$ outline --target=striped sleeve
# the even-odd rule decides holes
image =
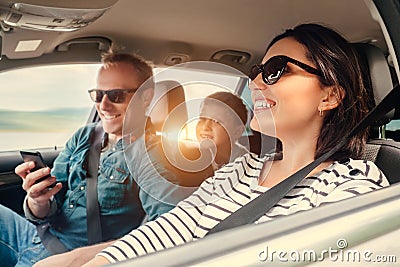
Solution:
[[[202,215],[205,208],[212,198],[213,186],[212,177],[204,181],[200,187],[190,196],[181,202],[173,209],[169,212],[163,214],[154,221],[149,222],[132,231],[99,253],[98,256],[104,257],[111,263],[124,260],[151,253],[179,245],[192,241],[194,238],[194,232],[199,220]]]

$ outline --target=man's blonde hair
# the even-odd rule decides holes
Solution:
[[[112,65],[119,63],[125,63],[129,64],[133,66],[138,76],[139,81],[142,85],[145,81],[148,87],[154,88],[154,86],[152,66],[144,60],[141,56],[134,54],[115,52],[111,50],[102,54],[101,62],[107,69],[107,66]]]

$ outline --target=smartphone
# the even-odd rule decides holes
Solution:
[[[38,151],[33,151],[35,152],[29,151],[20,151],[20,153],[22,157],[24,162],[27,162],[32,161],[35,163],[35,167],[34,168],[30,170],[32,172],[42,168],[47,167],[47,166],[44,162],[43,158],[40,152]],[[35,183],[38,183],[52,176],[49,174],[37,180]],[[54,187],[55,183],[49,186],[50,187]]]

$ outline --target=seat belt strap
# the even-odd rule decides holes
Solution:
[[[251,201],[247,204],[240,208],[210,230],[207,234],[211,234],[228,229],[255,222],[256,221],[267,212],[314,169],[320,164],[328,159],[345,144],[348,140],[350,138],[366,127],[397,106],[397,101],[400,97],[400,87],[398,85],[388,93],[383,100],[368,113],[353,129],[350,133],[346,136],[333,148],[315,160],[264,193]]]
[[[50,251],[51,255],[53,255],[63,253],[68,251],[68,250],[62,242],[55,236],[49,231],[50,225],[51,224],[47,222],[47,223],[36,225],[36,229],[39,237],[40,238],[43,245],[49,253]]]
[[[102,144],[102,139],[105,134],[100,121],[90,135],[90,146],[86,160],[87,169],[86,186],[86,195],[87,217],[87,234],[88,244],[94,244],[102,241],[102,233],[100,215],[98,199],[97,188],[97,180],[99,165],[101,148]]]
[[[87,232],[88,244],[93,244],[102,241],[102,233],[100,220],[99,207],[97,195],[97,181],[98,167],[100,158],[100,154],[104,133],[101,122],[96,125],[90,136],[90,143],[91,145],[85,163],[88,175],[86,180],[87,186],[86,192],[87,208]],[[64,244],[55,236],[50,231],[50,223],[46,223],[37,225],[36,228],[38,234],[44,247],[53,255],[63,253],[68,251]]]

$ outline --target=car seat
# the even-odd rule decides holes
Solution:
[[[392,110],[372,125],[371,136],[366,145],[363,157],[363,159],[372,161],[381,169],[391,184],[396,183],[400,181],[400,142],[385,138],[385,126],[394,116],[394,110]],[[373,45],[364,43],[355,43],[354,46],[359,54],[361,65],[365,72],[370,74],[365,76],[366,79],[370,78],[373,100],[372,105],[376,105],[393,89],[393,85],[390,72],[389,66],[385,56],[379,48]]]
[[[158,146],[157,154],[157,159],[163,162],[165,168],[175,175],[175,182],[182,186],[191,187],[197,187],[207,178],[215,174],[211,165],[211,158],[206,155],[195,145],[190,142],[179,141],[179,146],[177,141],[178,133],[187,122],[188,118],[187,106],[186,106],[184,89],[181,84],[176,81],[170,80],[166,80],[155,83],[155,87],[153,100],[149,106],[149,115],[160,140],[162,145]],[[172,137],[168,143],[168,136]]]
[[[155,83],[154,97],[152,101],[149,106],[149,115],[151,119],[156,131],[160,133],[164,131],[164,124],[168,117],[175,108],[179,108],[179,112],[174,112],[174,125],[168,126],[177,128],[182,126],[187,120],[187,110],[185,100],[185,94],[184,89],[181,84],[176,81],[170,80],[165,80]]]

